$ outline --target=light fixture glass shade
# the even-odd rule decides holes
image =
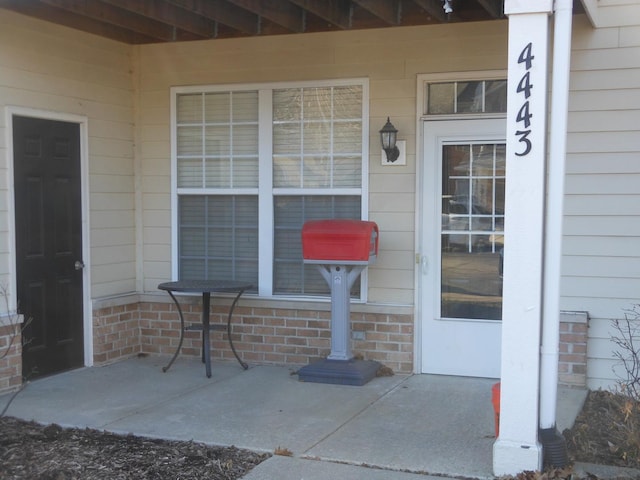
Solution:
[[[381,141],[382,147],[386,155],[389,162],[395,162],[399,155],[399,150],[396,145],[397,135],[398,130],[395,128],[388,117],[385,125],[379,132],[381,136]]]
[[[382,147],[385,151],[394,149],[396,145],[397,133],[398,131],[390,121],[389,116],[386,123],[383,128],[379,131],[381,138]]]

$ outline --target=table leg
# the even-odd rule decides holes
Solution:
[[[237,353],[233,344],[231,332],[231,323],[233,312],[238,301],[240,297],[244,291],[242,289],[237,295],[232,303],[229,310],[227,326],[228,337],[229,343],[233,353],[238,361],[240,363],[244,370],[248,370],[248,364],[243,361],[242,360]]]
[[[206,374],[209,379],[211,376],[210,341],[210,320],[209,316],[210,304],[210,292],[203,292],[202,311],[202,322],[203,326],[202,337],[202,343],[203,349],[202,354],[206,369]]]
[[[168,364],[162,368],[162,371],[165,372],[169,369],[177,357],[180,352],[183,341],[184,335],[184,319],[182,311],[180,305],[178,301],[171,291],[168,292],[175,304],[178,310],[179,316],[181,322],[180,335],[179,343],[175,353]]]

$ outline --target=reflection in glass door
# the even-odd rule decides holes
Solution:
[[[440,318],[485,319],[500,320],[502,308],[502,263],[504,220],[505,144],[488,143],[442,145],[441,256],[441,285]]]

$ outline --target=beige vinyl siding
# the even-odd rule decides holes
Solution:
[[[562,275],[562,309],[588,311],[590,318],[588,353],[588,383],[591,388],[610,387],[614,382],[611,334],[611,318],[623,318],[624,310],[640,302],[640,26],[593,29],[582,15],[574,19],[569,123]]]
[[[156,292],[158,283],[171,278],[171,207],[170,90],[172,86],[305,81],[367,77],[369,84],[369,218],[380,225],[380,250],[377,263],[369,269],[368,300],[378,309],[381,304],[410,306],[414,304],[416,163],[422,157],[416,150],[416,75],[470,71],[506,70],[508,21],[500,21],[354,31],[158,44],[133,47],[0,10],[0,104],[88,117],[89,170],[92,298],[101,298],[133,291]],[[610,321],[640,299],[640,30],[637,0],[599,0],[593,10],[604,28],[593,29],[585,15],[574,16],[561,293],[563,310],[589,312],[590,320],[588,353],[589,387],[613,385]],[[5,116],[0,116],[0,232],[0,282],[7,284],[10,267],[9,187]],[[407,146],[407,166],[381,166],[378,131],[389,115]]]
[[[601,28],[606,27],[631,26],[636,26],[640,17],[640,3],[636,0],[582,0],[594,26]]]
[[[90,190],[90,215],[91,259],[84,259],[91,269],[92,289],[91,294],[93,298],[115,295],[136,290],[135,275],[135,224],[133,142],[133,85],[131,79],[131,47],[118,43],[0,9],[0,107],[18,107],[86,117],[88,121],[88,159],[89,185],[83,185]],[[8,283],[7,274],[11,260],[7,246],[12,231],[5,214],[0,215],[0,281]],[[0,119],[0,154],[2,158],[2,176],[0,210],[6,211],[8,198],[7,162],[12,162],[5,147],[6,124],[3,114]]]
[[[416,128],[416,74],[421,73],[473,70],[506,69],[507,22],[495,22],[439,25],[435,26],[278,36],[140,46],[135,48],[139,64],[135,67],[140,90],[138,116],[141,139],[141,158],[144,249],[143,253],[144,291],[155,291],[159,282],[171,277],[170,257],[167,253],[171,234],[170,190],[170,127],[169,90],[171,86],[318,80],[340,78],[368,78],[370,95],[369,110],[369,219],[378,223],[381,232],[378,261],[369,271],[368,302],[382,304],[413,305],[414,299]],[[399,137],[407,143],[407,166],[381,166],[378,132],[388,115],[399,130]]]

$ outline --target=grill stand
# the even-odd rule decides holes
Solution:
[[[380,366],[378,362],[353,359],[350,344],[350,290],[355,281],[369,262],[354,262],[354,264],[327,264],[320,260],[305,260],[305,263],[314,263],[331,289],[331,354],[324,360],[313,363],[301,368],[298,372],[299,381],[322,383],[361,386],[374,378]]]

